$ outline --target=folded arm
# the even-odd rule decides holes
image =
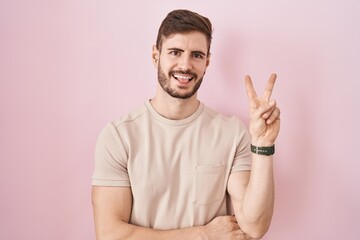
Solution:
[[[142,240],[146,239],[151,240],[178,240],[199,240],[215,240],[246,239],[235,218],[230,216],[225,216],[217,217],[205,226],[199,226],[180,229],[166,230],[158,230],[150,228],[137,226],[129,223],[132,206],[132,196],[130,187],[103,187],[93,186],[92,198],[94,214],[96,235],[96,240],[120,240],[124,239],[129,240]]]
[[[130,187],[93,187],[92,196],[96,232],[97,240],[118,240],[125,239],[129,240],[144,239],[159,239],[157,240],[166,239],[202,239],[197,236],[201,236],[201,232],[200,228],[191,228],[178,230],[166,231],[154,230],[154,229],[137,226],[129,224],[132,206],[132,196]]]

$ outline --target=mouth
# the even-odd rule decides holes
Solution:
[[[187,74],[183,74],[175,73],[176,74],[172,74],[172,77],[182,83],[186,83],[189,82],[195,78],[191,75]]]

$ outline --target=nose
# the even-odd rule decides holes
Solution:
[[[185,70],[183,71],[190,70],[192,67],[191,57],[186,55],[187,54],[183,54],[180,58],[178,64],[178,68],[181,70]]]

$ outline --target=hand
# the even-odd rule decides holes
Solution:
[[[252,144],[260,147],[265,146],[271,146],[274,144],[279,132],[280,126],[280,111],[276,104],[275,100],[270,100],[272,92],[276,79],[276,74],[272,74],[269,79],[264,91],[263,96],[259,97],[256,93],[253,86],[250,76],[245,76],[245,83],[250,106],[250,134],[252,138]]]
[[[235,217],[236,216],[220,216],[215,218],[211,221],[211,222],[204,226],[205,230],[204,232],[209,240],[234,240],[249,239],[247,236],[240,228]]]

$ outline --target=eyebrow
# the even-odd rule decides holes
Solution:
[[[192,54],[199,54],[205,56],[207,55],[203,52],[199,50],[195,50],[197,51],[191,51]],[[184,52],[184,50],[179,48],[169,48],[166,50],[171,51],[175,51]]]

